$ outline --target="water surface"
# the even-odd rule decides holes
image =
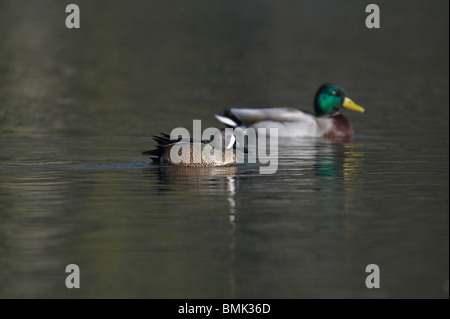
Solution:
[[[81,30],[65,29],[65,2],[55,1],[3,0],[0,4],[0,190],[0,297],[7,298],[333,298],[448,298],[449,241],[448,2],[444,1],[379,1],[383,20],[379,31],[365,28],[365,6],[359,1],[260,1],[256,2],[226,1],[165,2],[159,1],[78,1],[82,15]],[[155,145],[150,135],[180,126],[191,129],[193,119],[201,119],[204,127],[220,125],[212,116],[229,106],[291,106],[310,110],[316,88],[324,82],[339,82],[354,100],[368,109],[365,115],[346,112],[357,132],[350,140],[298,139],[281,141],[278,173],[261,176],[258,165],[240,165],[223,168],[188,169],[156,166],[139,153]],[[74,262],[81,268],[81,289],[65,288],[65,266]],[[381,268],[381,289],[367,289],[365,267],[373,262]]]

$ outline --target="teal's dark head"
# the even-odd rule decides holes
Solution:
[[[314,102],[314,106],[315,110],[317,116],[330,115],[336,114],[340,112],[341,107],[343,107],[356,111],[364,113],[365,111],[363,108],[356,104],[349,98],[347,96],[346,92],[339,86],[335,84],[323,84],[318,90],[315,96]]]

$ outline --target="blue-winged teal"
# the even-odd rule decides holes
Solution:
[[[215,136],[209,141],[204,141],[196,142],[192,139],[185,141],[180,138],[175,139],[171,139],[170,135],[163,133],[158,136],[153,136],[153,138],[158,144],[155,150],[143,151],[143,155],[149,155],[154,162],[162,163],[166,163],[178,166],[201,167],[224,166],[230,165],[236,163],[236,157],[233,150],[234,146],[240,148],[233,133],[228,133],[228,130],[222,129],[220,132],[222,139]],[[171,151],[175,146],[175,155],[171,157]],[[220,147],[221,152],[214,152],[213,149]],[[200,152],[194,150],[196,146],[200,148]],[[247,152],[247,148],[242,148],[243,152]],[[219,141],[223,144],[219,145]],[[188,148],[185,147],[188,143]]]

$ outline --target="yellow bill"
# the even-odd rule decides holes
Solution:
[[[365,112],[364,108],[360,106],[353,102],[350,98],[346,97],[345,96],[342,106],[344,107],[351,110],[363,113],[365,113]]]

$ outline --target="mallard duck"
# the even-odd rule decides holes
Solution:
[[[328,138],[343,137],[349,136],[353,134],[353,130],[349,120],[339,112],[342,107],[355,111],[365,113],[364,109],[352,101],[341,87],[335,84],[323,84],[318,90],[314,99],[314,104],[315,114],[291,108],[232,108],[225,110],[224,116],[216,115],[216,118],[223,123],[231,127],[271,128],[278,128],[278,137],[324,137]]]
[[[201,141],[195,142],[192,138],[186,141],[179,138],[175,139],[171,139],[170,135],[163,133],[152,137],[158,144],[156,149],[142,152],[143,155],[149,155],[154,162],[165,163],[178,166],[201,167],[226,166],[236,163],[236,157],[233,150],[234,146],[240,148],[234,134],[230,133],[223,128],[220,132],[221,138],[218,138],[218,135],[214,135],[212,139],[208,141]],[[214,149],[220,148],[221,152],[214,152]],[[200,152],[195,150],[195,147],[200,147]],[[242,148],[243,152],[247,152],[247,148]],[[174,152],[171,156],[171,151],[175,146]]]

